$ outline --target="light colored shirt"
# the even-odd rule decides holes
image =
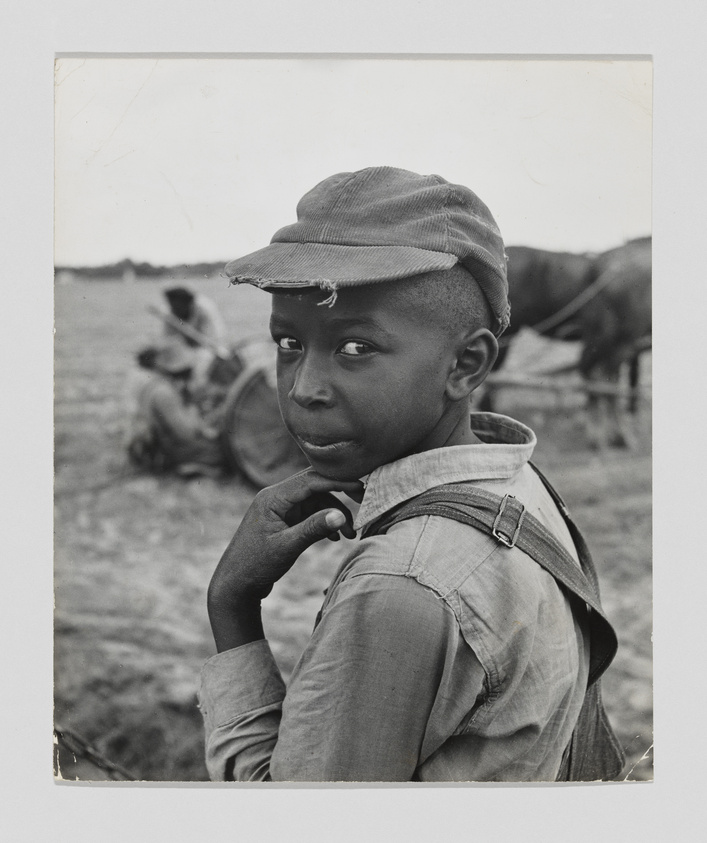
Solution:
[[[142,438],[154,441],[170,465],[179,465],[191,463],[219,466],[224,463],[224,455],[215,430],[202,419],[198,409],[175,383],[162,374],[152,371],[150,378],[144,383],[138,396],[136,411],[132,422],[131,439]]]
[[[224,343],[225,330],[223,321],[216,305],[212,300],[202,295],[197,294],[194,299],[194,304],[191,317],[183,322],[200,333],[208,340],[216,344]],[[185,339],[177,327],[165,322],[163,332],[166,337],[177,337]],[[189,345],[193,343],[188,340]]]
[[[200,700],[205,722],[207,767],[212,779],[303,781],[554,781],[584,698],[588,669],[588,635],[553,577],[517,547],[507,548],[477,529],[439,516],[419,516],[395,525],[386,533],[357,541],[328,589],[320,619],[286,689],[265,639],[213,656],[203,667]],[[368,478],[355,526],[360,529],[396,505],[440,484],[466,481],[502,495],[514,494],[578,559],[565,522],[528,462],[537,440],[531,430],[510,418],[475,412],[470,423],[483,444],[449,447],[416,454],[376,469]]]

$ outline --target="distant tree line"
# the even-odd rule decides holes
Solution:
[[[204,262],[192,264],[181,264],[170,266],[155,266],[148,262],[136,263],[129,259],[125,259],[119,262],[99,266],[77,267],[56,265],[55,270],[55,277],[70,275],[77,279],[94,280],[111,280],[120,279],[147,280],[165,276],[188,277],[198,276],[209,277],[219,273],[223,268],[226,262]]]

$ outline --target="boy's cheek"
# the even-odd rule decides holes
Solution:
[[[284,419],[289,400],[289,396],[291,389],[291,385],[288,383],[286,378],[281,377],[278,372],[277,381],[277,391],[278,403],[281,413]]]

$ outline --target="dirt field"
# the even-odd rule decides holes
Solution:
[[[135,370],[134,353],[159,333],[159,324],[145,309],[160,300],[158,283],[92,282],[61,285],[56,288],[55,485],[55,704],[57,724],[84,737],[101,754],[143,780],[204,781],[202,719],[194,703],[201,663],[214,652],[205,611],[205,591],[213,569],[255,492],[243,478],[183,481],[165,477],[129,476],[122,443],[131,411],[130,382]],[[573,392],[559,397],[509,389],[501,394],[499,408],[534,426],[540,442],[535,459],[559,487],[591,546],[600,572],[604,606],[619,631],[620,653],[603,681],[606,704],[629,759],[625,773],[628,780],[652,780],[651,529],[650,408],[644,408],[636,451],[599,454],[585,448],[580,401]],[[322,592],[344,549],[342,543],[315,545],[277,586],[264,605],[267,633],[285,676],[290,673],[311,630]],[[269,296],[252,288],[229,288],[223,279],[194,282],[218,303],[235,339],[266,332]],[[105,779],[104,771],[63,750],[59,761],[64,779]],[[546,346],[526,337],[523,349],[514,355],[517,366],[533,358],[556,359],[573,351],[568,347]]]

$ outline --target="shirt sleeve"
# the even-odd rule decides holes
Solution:
[[[152,408],[158,423],[180,441],[188,442],[203,435],[203,426],[196,408],[192,406],[185,406],[175,389],[165,384],[160,384],[153,392]]]
[[[260,640],[215,655],[205,663],[202,672],[199,702],[204,720],[206,743],[206,766],[212,781],[237,780],[268,780],[270,758],[277,739],[282,703],[285,696],[285,687],[267,641]]]
[[[365,575],[340,582],[294,673],[286,693],[266,641],[256,642],[214,657],[205,667],[202,688],[202,707],[206,706],[207,764],[212,778],[234,778],[238,780],[315,781],[411,781],[420,762],[431,712],[436,703],[442,677],[449,669],[459,637],[457,622],[447,604],[415,580],[400,575]]]
[[[196,298],[194,321],[193,327],[200,332],[206,337],[214,342],[221,342],[225,332],[223,322],[214,303],[209,299],[200,296]]]

